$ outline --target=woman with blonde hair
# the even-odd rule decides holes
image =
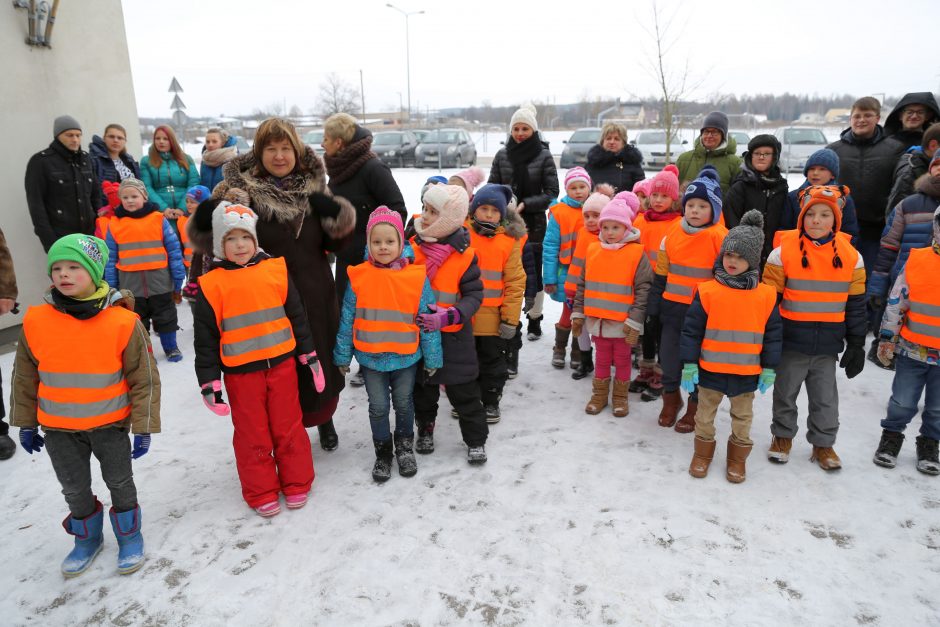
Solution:
[[[595,186],[604,183],[612,185],[616,192],[631,191],[636,183],[646,178],[642,165],[642,154],[636,147],[628,143],[628,133],[626,127],[618,122],[608,121],[603,125],[599,142],[589,150],[585,167]]]

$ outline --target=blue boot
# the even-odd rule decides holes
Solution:
[[[89,567],[101,550],[103,543],[102,533],[103,521],[103,511],[102,504],[96,500],[96,509],[93,514],[82,519],[76,519],[70,514],[62,523],[66,532],[75,537],[74,547],[61,565],[61,570],[64,576],[68,578],[80,575]]]
[[[144,561],[144,542],[140,531],[141,527],[141,513],[139,505],[132,510],[125,512],[117,513],[112,506],[109,512],[109,517],[119,546],[118,567],[120,574],[131,574],[140,568]]]
[[[168,361],[173,362],[178,362],[182,361],[183,357],[177,343],[176,331],[159,333],[161,344]]]

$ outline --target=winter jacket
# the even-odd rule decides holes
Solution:
[[[727,195],[723,199],[722,209],[726,228],[730,229],[738,225],[742,217],[748,210],[757,209],[763,216],[764,243],[761,258],[762,268],[773,247],[773,234],[780,229],[788,192],[787,180],[780,172],[775,163],[766,177],[753,171],[748,152],[739,172],[736,176]]]
[[[718,170],[722,194],[727,194],[730,188],[731,183],[741,167],[741,158],[736,155],[737,146],[736,140],[730,136],[715,149],[709,151],[702,145],[700,137],[695,139],[693,150],[685,152],[678,156],[676,162],[679,172],[679,180],[681,185],[694,179],[705,165],[712,165]]]
[[[587,161],[584,167],[590,176],[594,187],[603,182],[612,185],[616,192],[631,191],[637,182],[645,179],[645,173],[642,167],[642,154],[635,146],[628,144],[618,153],[608,151],[598,144],[590,148],[587,155]]]
[[[561,246],[561,231],[559,223],[555,220],[554,215],[550,213],[548,218],[545,236],[542,243],[542,267],[543,285],[556,285],[558,289],[551,295],[552,299],[558,302],[564,302],[566,298],[564,291],[564,285],[568,272],[568,265],[559,262],[559,253]]]
[[[864,240],[878,239],[884,227],[886,202],[891,189],[895,166],[904,148],[897,140],[887,137],[882,128],[877,125],[875,134],[871,138],[857,139],[850,128],[845,130],[838,141],[827,146],[838,154],[840,162],[840,182],[849,187],[855,202],[859,226],[859,237]]]
[[[940,108],[932,92],[913,92],[905,94],[892,110],[885,121],[884,126],[884,133],[902,143],[905,149],[921,144],[923,133],[931,124],[940,121]],[[924,123],[920,129],[914,130],[904,130],[901,118],[904,108],[912,104],[920,104],[926,108],[927,114]]]
[[[233,367],[224,365],[221,360],[220,353],[221,332],[219,328],[215,311],[202,291],[198,292],[193,308],[194,354],[195,368],[199,386],[221,379],[221,373],[236,374],[260,371],[269,369],[281,362],[298,355],[308,354],[315,349],[302,300],[298,290],[288,274],[287,296],[283,307],[291,326],[296,345],[294,350],[275,358],[256,361]],[[245,267],[226,260],[216,260],[212,271],[237,272],[241,269],[255,265],[271,257],[262,251],[255,255]]]
[[[534,183],[539,182],[538,186],[541,192],[524,198],[521,191],[516,189],[513,184],[513,166],[504,147],[496,153],[492,163],[488,183],[504,184],[511,187],[519,202],[524,204],[522,211],[524,219],[527,214],[539,214],[544,215],[552,201],[559,196],[559,186],[556,165],[547,145],[544,141],[541,152],[527,164],[529,180]],[[535,237],[536,243],[540,243],[543,237],[533,234],[534,229],[527,223],[531,239]]]
[[[310,195],[314,193],[328,194],[323,163],[309,146],[302,160],[307,172],[290,175],[277,181],[272,177],[254,175],[256,162],[253,153],[240,155],[223,166],[224,179],[213,191],[213,198],[223,198],[230,189],[240,189],[249,195],[251,208],[258,214],[257,233],[259,246],[272,256],[284,257],[292,280],[301,296],[318,356],[326,379],[326,389],[321,393],[316,393],[309,368],[298,365],[299,388],[302,408],[306,412],[315,412],[327,401],[331,402],[345,386],[344,378],[331,360],[339,322],[339,308],[333,275],[326,252],[335,252],[348,244],[355,224],[356,212],[352,205],[343,198],[333,198],[340,206],[339,214],[334,217],[316,214],[309,204]],[[189,233],[193,234],[194,220],[189,220]]]
[[[95,228],[96,210],[106,204],[100,185],[95,175],[89,154],[81,150],[71,151],[57,140],[53,140],[49,147],[32,156],[27,165],[25,176],[26,200],[35,231],[46,253],[56,240],[65,235],[76,233],[93,234]]]
[[[897,163],[894,174],[894,180],[885,209],[886,216],[894,210],[900,202],[915,192],[914,187],[915,182],[928,171],[931,159],[926,155],[921,147],[917,146],[902,154]]]
[[[12,256],[10,252],[3,233],[0,229],[0,299],[9,299],[15,301],[18,295],[18,291]]]
[[[186,212],[185,194],[190,187],[200,184],[199,174],[193,159],[189,155],[185,155],[187,160],[188,168],[184,169],[173,159],[171,153],[162,153],[160,156],[162,161],[159,167],[152,165],[149,155],[142,158],[140,166],[143,181],[147,188],[150,201],[156,204],[160,212],[170,208],[180,209]]]
[[[797,221],[800,213],[799,192],[811,185],[805,179],[801,186],[787,194],[779,226],[777,231],[793,230],[797,228]],[[858,221],[854,201],[851,193],[845,197],[846,203],[842,211],[842,219],[839,231],[848,234],[852,237],[853,247],[858,234]],[[834,178],[826,185],[841,185]]]
[[[144,298],[170,292],[181,292],[186,276],[186,269],[183,263],[182,251],[178,237],[167,219],[163,217],[162,226],[163,246],[167,254],[167,266],[163,268],[130,272],[118,269],[117,265],[119,258],[119,246],[115,239],[111,227],[107,231],[105,240],[109,251],[109,256],[104,273],[104,278],[113,289],[122,288],[131,290],[136,298]],[[115,212],[115,219],[141,219],[158,210],[156,204],[148,201],[143,208],[135,212],[128,212],[120,206]]]
[[[473,319],[473,335],[478,336],[494,336],[499,334],[500,323],[505,322],[515,325],[521,315],[526,277],[522,261],[522,248],[521,241],[526,235],[525,225],[519,214],[514,210],[507,210],[506,220],[497,228],[496,235],[503,234],[514,239],[515,243],[503,269],[503,303],[498,307],[485,306],[481,305]],[[486,237],[471,234],[471,247],[473,237]],[[477,263],[480,263],[479,251],[477,251]],[[471,224],[467,229],[473,229]]]
[[[149,336],[139,319],[124,351],[122,372],[129,388],[128,395],[131,401],[131,414],[124,420],[97,428],[128,427],[135,433],[160,433],[160,407],[161,389],[159,373],[152,352]],[[36,428],[38,424],[37,414],[39,378],[39,365],[31,350],[26,337],[25,330],[21,330],[16,352],[12,382],[10,425],[22,428]],[[109,290],[105,297],[96,302],[88,301],[88,310],[122,307],[134,312],[134,296],[126,291]],[[44,295],[44,302],[66,313],[53,299],[51,291]]]
[[[902,268],[889,294],[879,334],[880,340],[895,343],[895,354],[904,356],[915,361],[936,365],[940,364],[940,350],[910,340],[900,335],[901,328],[910,309],[910,289],[907,278],[906,270]]]
[[[221,182],[224,178],[222,170],[225,164],[223,163],[216,166],[210,166],[203,160],[200,164],[199,168],[200,172],[200,184],[208,188],[211,192],[217,184]],[[233,148],[237,143],[236,136],[230,136],[222,148]],[[233,155],[238,155],[234,148],[232,151]],[[202,152],[205,153],[205,145]]]
[[[99,135],[94,135],[89,146],[89,151],[92,167],[100,184],[109,181],[118,183],[122,180],[109,153],[104,141]],[[132,156],[125,151],[119,157],[126,167],[131,170],[135,178],[141,179],[140,166]]]
[[[933,235],[934,213],[940,203],[940,184],[934,187],[929,185],[930,175],[926,175],[917,181],[917,193],[904,199],[889,215],[881,241],[881,246],[868,285],[868,297],[884,299],[906,262],[911,250],[930,246]]]

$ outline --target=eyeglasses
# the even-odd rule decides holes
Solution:
[[[904,117],[924,117],[926,114],[926,110],[922,109],[905,109],[903,113]]]
[[[753,158],[762,159],[769,159],[775,156],[773,152],[756,152],[751,154]]]
[[[716,129],[710,129],[706,128],[701,131],[701,135],[705,136],[706,135],[721,135],[721,131]]]
[[[117,140],[125,141],[127,139],[125,138],[126,137],[109,134],[105,136],[106,139]]]

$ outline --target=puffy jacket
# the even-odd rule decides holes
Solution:
[[[645,179],[645,173],[642,167],[642,154],[635,146],[628,144],[618,153],[608,151],[598,144],[590,148],[587,155],[587,162],[584,167],[590,176],[594,186],[603,183],[611,184],[617,192],[624,191],[632,191],[635,183]]]
[[[226,163],[222,163],[216,166],[210,166],[204,160],[199,165],[200,177],[200,184],[204,185],[211,191],[224,179],[223,168]],[[235,136],[229,136],[228,140],[224,143],[223,148],[230,148],[237,145],[237,141]],[[233,152],[232,154],[234,157],[237,153]],[[205,152],[205,146],[202,151]]]
[[[556,166],[547,144],[543,141],[543,147],[540,153],[527,164],[529,178],[532,183],[541,182],[537,186],[542,192],[525,197],[513,185],[513,165],[509,159],[505,148],[500,149],[494,157],[491,167],[488,183],[504,184],[510,186],[520,203],[524,203],[522,214],[544,214],[553,200],[559,196],[559,185]]]
[[[895,167],[894,180],[885,209],[886,217],[903,200],[914,193],[914,183],[922,176],[928,172],[930,160],[920,146],[916,146],[901,155]]]
[[[806,179],[796,190],[790,191],[787,195],[778,231],[797,229],[797,221],[800,213],[799,192],[811,185]],[[846,203],[844,207],[839,231],[850,235],[854,246],[859,229],[854,200],[851,193],[845,197]],[[840,183],[833,179],[827,185],[839,185]]]
[[[923,132],[933,123],[940,121],[940,109],[932,92],[912,92],[904,95],[891,111],[884,123],[884,130],[886,134],[902,143],[906,149],[921,144]],[[926,108],[927,114],[924,123],[920,129],[914,130],[904,130],[901,118],[904,108],[912,104],[920,104]]]
[[[167,267],[154,270],[147,270],[136,272],[126,272],[118,269],[119,247],[113,236],[111,229],[108,229],[105,240],[109,251],[109,258],[104,271],[104,279],[114,288],[134,286],[130,288],[136,297],[146,297],[169,292],[180,292],[186,277],[186,270],[183,260],[181,245],[177,236],[167,219],[163,218],[162,227],[163,245],[167,252]],[[115,218],[140,219],[158,210],[155,203],[147,202],[143,208],[135,212],[128,212],[120,206],[115,212]]]
[[[89,145],[89,154],[91,158],[91,163],[100,184],[108,181],[119,183],[121,180],[113,161],[110,156],[106,145],[103,139],[99,135],[94,135],[92,141]],[[120,156],[121,161],[133,172],[134,177],[140,179],[141,175],[140,167],[136,160],[129,154],[125,151]]]
[[[693,180],[705,165],[712,165],[718,170],[722,194],[727,194],[730,188],[731,183],[741,167],[742,160],[736,153],[737,147],[736,140],[730,136],[714,150],[706,150],[702,144],[700,137],[695,139],[693,150],[685,152],[678,156],[676,163],[679,173],[680,184]]]
[[[544,285],[555,285],[559,288],[551,295],[552,299],[558,302],[564,302],[566,298],[563,287],[567,277],[569,264],[561,264],[559,258],[561,246],[561,227],[554,217],[554,213],[549,213],[545,235],[542,244],[542,273]],[[576,247],[576,240],[571,244]],[[553,210],[558,205],[552,205]],[[575,202],[569,198],[569,202]],[[580,208],[575,209],[580,212]]]
[[[160,212],[170,207],[186,211],[185,196],[188,188],[200,184],[199,174],[192,157],[186,155],[188,166],[185,170],[173,159],[171,153],[162,153],[160,156],[162,161],[159,167],[152,165],[149,155],[142,158],[140,166],[142,179],[147,188],[150,201],[156,204]]]
[[[722,204],[725,226],[730,229],[738,225],[744,213],[752,209],[760,211],[763,216],[764,243],[761,255],[761,267],[765,262],[773,247],[773,234],[780,229],[785,208],[788,190],[787,181],[775,164],[767,176],[760,175],[751,168],[750,159],[746,157],[743,164]]]
[[[506,220],[496,231],[497,235],[503,234],[516,240],[503,270],[503,302],[499,307],[481,306],[473,319],[473,331],[475,336],[498,336],[500,323],[504,321],[514,324],[518,321],[522,308],[526,275],[523,265],[521,240],[526,236],[525,225],[518,213],[513,210],[507,210]],[[473,239],[486,236],[474,235],[471,231],[471,245],[473,245]],[[476,248],[478,265],[480,262],[480,251]]]

